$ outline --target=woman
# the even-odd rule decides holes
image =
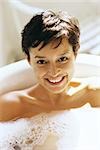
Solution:
[[[27,59],[34,71],[36,75],[37,79],[37,84],[30,88],[23,90],[11,92],[1,96],[0,101],[0,120],[6,133],[5,139],[1,138],[0,141],[0,145],[2,149],[6,150],[15,149],[30,150],[34,149],[38,150],[42,149],[55,150],[70,150],[75,149],[75,145],[77,144],[78,130],[77,131],[78,126],[75,118],[71,111],[72,108],[78,108],[88,103],[92,104],[90,105],[99,107],[100,105],[99,98],[100,100],[100,90],[89,89],[87,84],[80,86],[80,83],[70,82],[73,76],[75,59],[79,48],[80,47],[79,42],[80,33],[78,21],[75,17],[70,16],[65,12],[58,12],[57,14],[51,11],[44,11],[34,16],[25,27],[22,33],[22,48],[26,55]],[[74,93],[74,95],[71,90],[74,87],[79,87]],[[6,125],[8,126],[9,130],[6,130]],[[14,131],[10,132],[10,127]]]

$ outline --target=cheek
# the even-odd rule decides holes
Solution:
[[[39,79],[45,76],[46,72],[47,72],[45,68],[37,67],[36,66],[34,70],[37,77]]]
[[[70,62],[66,63],[67,64],[63,66],[63,72],[66,72],[70,78],[73,76],[75,66],[74,68],[74,61],[68,61]]]
[[[63,66],[63,70],[65,70],[69,72],[69,71],[74,70],[74,62],[72,61],[70,61]]]
[[[38,80],[42,79],[45,75],[47,71],[47,68],[43,67],[41,67],[37,66],[34,62],[31,62],[31,66],[33,70],[33,74],[34,74],[37,80]]]
[[[69,78],[71,79],[73,77],[75,66],[73,61],[69,66]]]
[[[69,66],[69,68],[70,72],[74,72],[75,65],[76,64],[72,61]]]

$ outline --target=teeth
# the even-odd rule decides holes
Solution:
[[[49,79],[50,82],[55,83],[60,82],[62,79],[62,77],[58,78],[60,79],[50,80]]]

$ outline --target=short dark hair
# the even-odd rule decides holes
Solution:
[[[62,37],[63,35],[67,38],[69,42],[72,46],[73,47],[73,51],[75,55],[75,57],[80,46],[79,40],[80,34],[79,24],[78,20],[74,17],[67,14],[69,13],[61,11],[59,11],[58,13],[54,13],[54,12],[49,10],[37,14],[32,17],[32,18],[24,28],[21,34],[22,36],[22,49],[26,54],[28,57],[28,59],[30,59],[29,50],[29,48],[33,47],[34,48],[38,46],[42,41],[43,43],[43,44],[41,48],[39,50],[42,48],[51,41],[58,38]]]

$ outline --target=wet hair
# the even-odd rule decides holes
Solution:
[[[41,47],[38,49],[40,50],[46,45],[50,42],[54,40],[58,40],[59,38],[59,44],[57,45],[58,47],[61,42],[63,36],[65,36],[68,40],[71,45],[72,45],[73,51],[76,57],[79,48],[80,46],[79,40],[80,34],[79,24],[77,19],[75,17],[71,16],[66,12],[60,11],[57,13],[56,13],[52,11],[48,10],[48,11],[41,12],[37,14],[35,14],[32,18],[27,24],[24,28],[21,34],[22,36],[22,49],[26,54],[28,57],[28,59],[30,59],[29,50],[30,48],[34,48],[38,46],[41,42],[43,43]]]

